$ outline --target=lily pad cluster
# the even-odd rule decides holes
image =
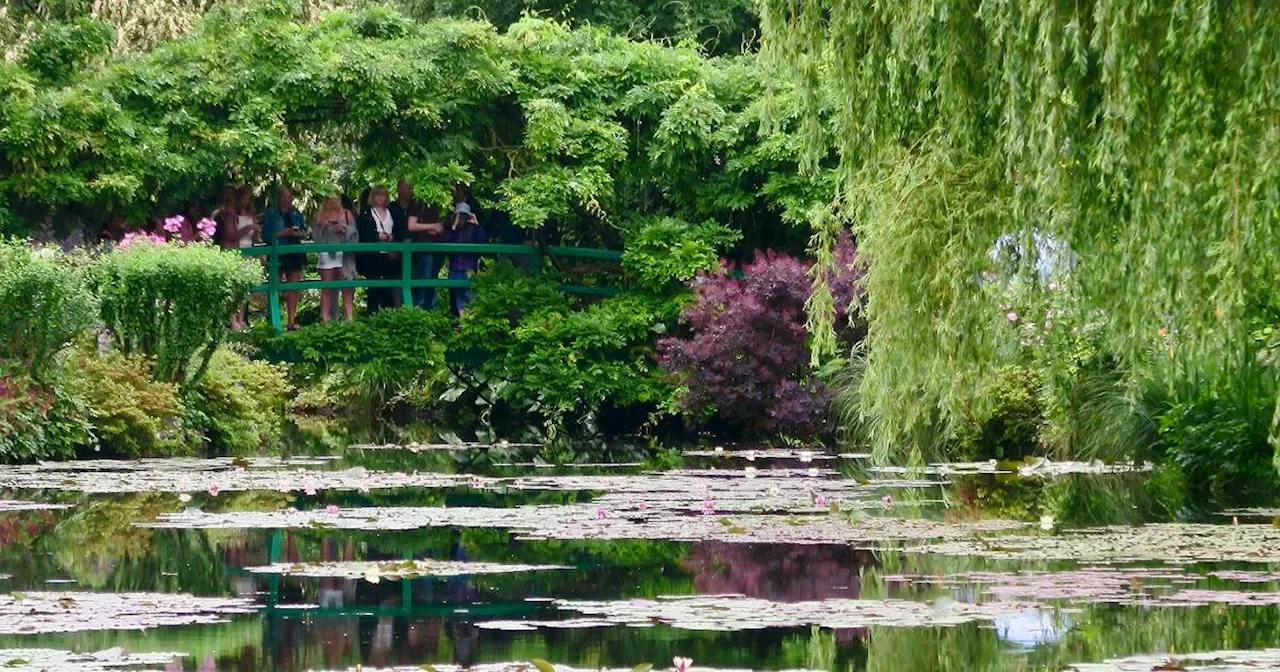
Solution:
[[[249,567],[247,571],[260,574],[277,574],[287,576],[322,578],[362,579],[375,583],[381,580],[408,579],[423,577],[447,577],[486,574],[515,573],[567,569],[563,566],[547,565],[532,565],[411,559],[401,561],[363,562],[357,561],[310,563],[279,563],[267,566]]]
[[[163,626],[220,623],[229,615],[254,613],[256,609],[252,601],[239,598],[198,597],[186,594],[160,593],[17,592],[0,596],[0,634],[28,634],[112,630],[140,630]]]
[[[521,539],[641,539],[683,541],[721,541],[741,543],[840,544],[872,545],[892,541],[917,541],[964,538],[1023,528],[1024,523],[996,520],[962,523],[866,516],[857,525],[832,515],[723,515],[711,508],[696,510],[673,507],[670,502],[652,506],[605,510],[595,502],[586,504],[523,506],[510,509],[487,507],[375,507],[334,510],[211,513],[194,510],[163,514],[153,522],[138,523],[138,527],[190,529],[278,529],[301,528],[371,530],[404,530],[437,527],[496,528],[509,530]]]
[[[905,627],[943,627],[988,620],[1035,606],[1013,602],[978,604],[949,601],[931,603],[903,600],[871,600],[837,599],[797,602],[779,602],[740,596],[681,596],[613,601],[580,601],[558,600],[553,603],[559,610],[581,614],[582,618],[554,621],[489,621],[478,624],[483,629],[516,630],[623,626],[634,627],[651,627],[657,623],[684,630],[715,631],[736,631],[815,626],[836,629],[878,626]]]
[[[82,653],[53,649],[0,649],[0,669],[22,672],[45,672],[53,669],[62,672],[116,672],[122,670],[129,670],[134,672],[149,671],[159,672],[167,665],[184,656],[178,653],[129,653],[120,647],[91,653]]]
[[[1058,536],[1006,535],[994,538],[955,538],[906,550],[956,556],[977,556],[989,558],[1021,560],[1073,560],[1084,563],[1138,562],[1190,563],[1219,561],[1224,562],[1280,563],[1280,528],[1270,525],[1222,525],[1167,523],[1131,527],[1113,526],[1072,531]]]
[[[1280,592],[1217,590],[1192,587],[1201,583],[1203,577],[1180,567],[1143,568],[1091,567],[1072,571],[978,572],[941,576],[885,576],[885,582],[935,585],[956,587],[979,585],[983,596],[998,600],[1026,600],[1077,603],[1102,603],[1164,607],[1195,607],[1209,605],[1269,606],[1280,604]],[[1226,571],[1210,573],[1214,577],[1246,583],[1262,583],[1275,575],[1265,572]]]
[[[1099,663],[1075,663],[1067,669],[1073,672],[1151,672],[1155,670],[1196,670],[1204,672],[1254,672],[1280,669],[1280,648],[1257,650],[1228,650],[1193,653],[1155,653],[1105,660]]]

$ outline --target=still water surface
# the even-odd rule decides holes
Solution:
[[[522,539],[507,530],[448,526],[406,530],[345,530],[316,525],[282,529],[147,529],[134,526],[186,508],[223,512],[396,506],[515,507],[593,502],[600,492],[478,490],[464,486],[360,490],[192,492],[191,502],[180,502],[176,492],[112,492],[91,494],[49,487],[0,489],[0,499],[71,504],[71,509],[0,512],[0,589],[12,596],[47,591],[156,592],[248,598],[255,613],[226,616],[223,622],[146,629],[0,635],[0,649],[44,648],[95,651],[120,646],[131,652],[179,652],[187,655],[163,670],[341,670],[376,667],[522,662],[539,659],[576,668],[629,668],[647,662],[666,669],[676,656],[694,659],[694,669],[902,671],[1061,670],[1069,664],[1149,652],[1263,648],[1280,645],[1280,611],[1274,605],[1240,606],[1218,603],[1178,607],[1132,600],[1125,604],[1040,599],[984,619],[949,626],[900,624],[863,627],[757,627],[736,616],[719,630],[714,617],[699,626],[674,627],[660,617],[625,625],[592,623],[551,600],[624,601],[662,596],[737,595],[778,603],[809,603],[835,599],[912,601],[944,608],[953,602],[1016,602],[1018,598],[991,594],[988,581],[928,580],[973,572],[1070,571],[1082,565],[1068,561],[1018,561],[893,550],[898,544],[755,543],[645,539]],[[906,489],[884,486],[852,458],[822,462],[824,479],[862,479],[871,500],[895,496],[892,515],[946,520],[1022,516],[1033,526],[1046,485],[1003,476],[980,475],[933,479],[939,483]],[[323,469],[342,469],[358,463],[373,472],[433,471],[501,476],[605,473],[644,479],[649,472],[671,468],[733,470],[749,468],[739,459],[711,455],[671,463],[565,469],[512,465],[483,455],[376,451],[326,464]],[[249,573],[246,568],[282,563],[406,559],[553,565],[563,569],[405,579],[309,578]],[[1083,509],[1099,523],[1134,522],[1133,517],[1152,515],[1139,495],[1142,475],[1061,475],[1094,498]],[[1277,581],[1235,582],[1205,576],[1214,569],[1276,570],[1266,563],[1181,563],[1186,585],[1264,593],[1280,590]],[[812,468],[784,458],[752,461],[751,469]],[[527,630],[483,628],[492,621],[538,622]],[[733,478],[721,471],[706,471],[709,478]],[[597,627],[554,627],[567,621]]]

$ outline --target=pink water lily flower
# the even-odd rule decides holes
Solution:
[[[814,502],[816,506],[820,507],[824,507],[828,506],[828,500],[825,495],[821,494],[817,494],[814,498]]]
[[[220,491],[219,485],[215,484],[211,484],[207,490],[208,494],[213,497],[217,497]]]
[[[340,508],[337,505],[331,504],[326,507],[326,513],[330,515],[336,515],[340,512]]]
[[[702,506],[702,511],[703,515],[712,515],[715,513],[714,502],[712,499],[704,499]]]
[[[639,510],[645,510],[648,508],[648,504],[645,502],[640,502],[638,506]]]
[[[1017,322],[1019,318],[1018,314],[1014,311],[1011,311],[1006,314],[1006,318],[1011,322]]]
[[[894,500],[891,494],[885,494],[881,499],[882,506],[886,509],[892,508],[894,504]]]
[[[599,507],[596,511],[596,519],[603,519],[607,518],[608,514],[608,510]]]
[[[682,657],[673,657],[673,665],[676,672],[687,672],[691,669],[693,662],[692,658]]]
[[[309,496],[315,496],[317,491],[313,486],[308,486],[304,489],[304,493]]]

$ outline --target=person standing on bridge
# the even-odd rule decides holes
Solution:
[[[267,209],[263,216],[263,239],[266,244],[278,246],[298,245],[307,237],[306,217],[294,207],[294,195],[288,186],[280,186],[277,191],[277,205]],[[280,279],[285,282],[295,283],[300,281],[306,261],[305,254],[280,254],[278,258]],[[296,314],[299,297],[299,290],[285,291],[287,314],[287,330],[297,330]]]
[[[340,196],[330,194],[324,200],[313,221],[313,240],[318,243],[350,243],[359,241],[355,215],[342,206]],[[317,266],[322,280],[329,281],[355,279],[355,254],[339,252],[320,252],[318,256]],[[321,289],[321,320],[326,323],[332,319],[339,290]],[[343,315],[347,321],[352,321],[354,316],[354,288],[349,287],[341,289]]]
[[[468,203],[460,202],[456,206],[446,237],[446,242],[457,243],[479,244],[487,242],[487,235]],[[479,262],[479,255],[474,253],[452,253],[450,260],[449,279],[454,280],[470,280],[478,270]],[[471,298],[472,292],[470,288],[451,288],[452,310],[460,317]]]
[[[378,185],[370,189],[367,202],[358,220],[359,240],[363,243],[379,243],[402,242],[405,237],[405,221],[394,216],[389,206],[389,193],[386,187]],[[360,261],[361,272],[367,279],[399,279],[401,275],[400,252],[378,252],[362,254]],[[386,287],[369,288],[367,308],[370,315],[384,308],[395,307],[393,288]]]

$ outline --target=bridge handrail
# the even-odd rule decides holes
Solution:
[[[342,243],[305,243],[294,244],[261,244],[239,249],[246,257],[265,257],[267,280],[253,289],[253,293],[266,293],[268,297],[268,318],[277,333],[282,330],[279,293],[285,291],[316,289],[377,288],[400,288],[402,305],[412,305],[412,290],[418,288],[470,288],[472,280],[437,279],[413,279],[412,253],[425,253],[516,256],[530,257],[535,272],[541,273],[544,256],[621,262],[622,251],[568,246],[540,246],[533,244],[416,242]],[[399,279],[365,279],[322,281],[283,282],[279,280],[280,256],[334,253],[371,253],[400,252],[401,275]],[[618,288],[577,285],[561,285],[560,290],[570,294],[590,296],[613,296],[622,292]]]

